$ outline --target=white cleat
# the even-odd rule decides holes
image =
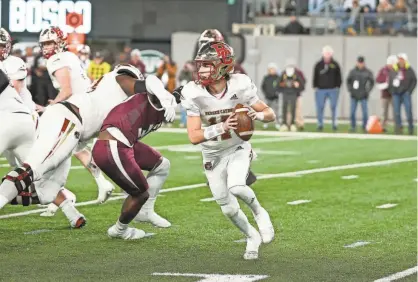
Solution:
[[[112,193],[115,188],[113,184],[101,175],[97,178],[95,178],[96,182],[98,186],[99,191],[98,193],[98,197],[97,201],[101,204],[107,201],[107,200],[111,195]]]
[[[126,240],[135,240],[139,239],[144,238],[146,233],[142,230],[134,228],[129,227],[121,232],[116,226],[115,224],[108,229],[107,233],[110,238],[120,238]]]
[[[275,233],[273,226],[268,213],[263,207],[262,210],[259,214],[254,216],[257,223],[262,240],[263,243],[269,243],[274,239]]]
[[[290,128],[290,131],[293,132],[297,132],[297,128],[293,123]]]
[[[167,220],[160,216],[156,213],[154,211],[150,212],[142,212],[140,211],[139,213],[134,219],[135,222],[147,222],[152,224],[156,227],[163,228],[167,228],[171,226],[171,223]]]
[[[254,232],[253,236],[247,238],[247,241],[246,250],[243,256],[244,259],[247,260],[254,260],[258,259],[258,255],[259,247],[260,246],[262,241],[261,238],[260,234],[258,232]]]
[[[53,203],[49,203],[51,204],[47,205],[47,210],[39,215],[42,217],[53,217],[56,213],[58,210],[60,208]]]

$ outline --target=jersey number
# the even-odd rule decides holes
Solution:
[[[87,92],[88,93],[90,93],[94,91],[97,87],[99,83],[100,83],[104,76],[101,76],[99,79],[92,83],[90,87]]]
[[[212,117],[208,120],[209,124],[210,125],[214,125],[221,122],[225,122],[228,119],[229,115],[224,115],[220,116]],[[226,132],[219,137],[216,137],[217,140],[220,141],[229,139],[232,137],[229,131],[227,132]],[[220,137],[220,140],[219,139]]]

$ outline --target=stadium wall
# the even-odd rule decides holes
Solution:
[[[350,112],[350,101],[345,82],[348,72],[354,67],[357,56],[361,55],[366,58],[366,64],[376,75],[379,69],[385,65],[387,57],[391,54],[406,53],[413,68],[417,72],[417,38],[391,37],[358,37],[324,36],[284,36],[280,37],[258,36],[246,36],[245,60],[243,66],[255,83],[260,86],[262,78],[266,73],[268,63],[274,62],[283,70],[286,58],[293,57],[307,78],[307,87],[303,95],[303,112],[306,117],[316,117],[314,93],[312,86],[313,65],[321,58],[321,50],[324,45],[330,45],[334,48],[335,57],[342,69],[344,82],[340,95],[338,114],[339,118],[348,119]],[[193,56],[196,41],[199,36],[199,33],[183,32],[172,33],[171,50],[173,59],[180,67]],[[375,87],[369,99],[369,114],[376,114],[381,116],[382,110],[379,90]],[[416,120],[417,101],[416,93],[413,93],[413,106],[414,116]],[[325,117],[330,118],[332,116],[328,105],[325,111]],[[358,108],[357,114],[360,119],[361,112]]]

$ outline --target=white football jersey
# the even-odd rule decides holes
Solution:
[[[117,72],[113,71],[106,74],[98,80],[87,90],[87,94],[83,95],[72,95],[67,101],[79,108],[80,114],[82,118],[82,123],[84,129],[80,140],[83,141],[88,140],[98,134],[104,120],[110,111],[117,105],[124,101],[128,97],[116,80]]]
[[[27,71],[27,66],[25,62],[21,58],[14,56],[9,55],[4,62],[4,66],[8,76],[12,80],[23,80],[24,86],[21,91],[20,95],[22,99],[24,104],[28,107],[31,112],[35,111],[35,104],[32,99],[32,96],[30,92],[27,88],[26,80],[28,72]]]
[[[257,94],[257,88],[248,76],[243,74],[232,74],[226,88],[224,93],[215,96],[211,94],[203,87],[192,81],[185,85],[181,92],[184,97],[182,105],[187,111],[187,116],[200,116],[204,124],[213,125],[225,121],[233,111],[236,105],[240,103],[246,106],[251,106],[260,100]],[[237,136],[233,130],[229,131],[213,140],[202,143],[202,152],[205,157],[216,157],[221,155],[228,154],[230,150],[234,150],[236,146],[245,142]]]
[[[72,95],[85,94],[86,90],[87,90],[91,83],[90,79],[87,76],[86,72],[83,68],[80,60],[74,53],[66,51],[67,52],[63,52],[57,53],[50,57],[47,62],[47,67],[48,71],[53,83],[54,87],[59,90],[60,86],[54,75],[55,71],[68,66],[70,72],[71,80]]]
[[[10,113],[19,112],[26,113],[30,114],[30,112],[26,105],[24,104],[22,99],[15,89],[10,85],[1,93],[0,94],[0,112],[5,112]],[[0,62],[0,69],[6,73],[7,74],[5,67],[3,62]]]

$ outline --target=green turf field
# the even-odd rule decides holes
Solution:
[[[0,281],[208,281],[256,281],[243,276],[228,280],[214,277],[210,278],[193,274],[227,274],[256,275],[262,281],[373,281],[417,266],[417,162],[417,140],[372,140],[297,136],[285,137],[255,135],[251,141],[259,157],[252,164],[253,170],[260,178],[253,187],[260,201],[269,212],[276,228],[277,239],[268,245],[261,245],[259,261],[243,261],[245,243],[233,242],[244,237],[223,215],[214,201],[199,201],[212,197],[206,185],[199,151],[189,144],[185,133],[157,133],[145,137],[144,142],[156,146],[171,161],[172,170],[164,189],[179,187],[191,189],[164,190],[156,205],[156,211],[173,223],[172,228],[161,230],[146,224],[135,224],[135,226],[155,235],[138,241],[125,241],[107,238],[106,230],[117,220],[122,200],[113,200],[101,205],[89,205],[78,208],[89,219],[86,227],[80,230],[70,230],[61,212],[52,218],[43,218],[36,214],[7,218],[1,216],[40,208],[35,206],[28,208],[9,206],[0,212]],[[79,203],[95,199],[97,193],[94,181],[85,169],[72,169],[67,187],[75,193]],[[152,275],[158,273],[189,273],[189,277]],[[417,281],[416,272],[397,281]],[[379,209],[375,207],[386,204],[398,204],[393,208]],[[286,204],[299,200],[309,200],[310,202],[297,205]],[[353,247],[355,242],[369,242],[366,246]],[[242,205],[250,220],[254,222],[248,209]],[[0,174],[5,174],[9,168],[2,167]],[[193,184],[203,184],[199,187],[186,187]],[[72,166],[80,166],[74,160]]]

